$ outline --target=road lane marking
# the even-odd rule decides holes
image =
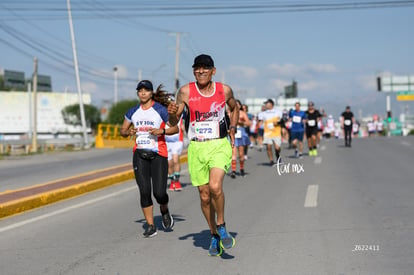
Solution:
[[[313,207],[317,207],[318,189],[319,186],[317,185],[309,185],[307,189],[307,191],[305,199],[304,207],[308,208]]]
[[[407,146],[411,146],[411,144],[409,142],[405,141],[401,141],[401,144]]]
[[[322,161],[322,157],[319,156],[315,158],[314,161],[315,164],[320,164]]]
[[[104,196],[98,197],[94,199],[64,208],[53,212],[36,217],[30,219],[15,223],[5,227],[0,228],[0,233],[13,229],[32,223],[51,217],[70,211],[79,208],[104,200],[121,194],[129,191],[134,190],[138,187],[132,186]]]

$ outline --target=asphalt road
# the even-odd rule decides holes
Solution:
[[[4,159],[0,160],[0,193],[9,190],[14,190],[50,181],[73,176],[79,174],[123,164],[130,163],[132,168],[132,149],[94,149],[87,150],[59,152],[50,152],[42,154],[5,157]]]
[[[414,244],[414,137],[355,139],[352,148],[343,148],[343,140],[324,140],[317,157],[305,156],[303,160],[291,158],[293,151],[283,150],[284,167],[268,167],[265,153],[252,150],[246,165],[247,177],[234,179],[226,176],[224,185],[226,198],[226,221],[228,229],[236,238],[236,246],[221,257],[208,257],[209,233],[200,209],[197,190],[189,184],[186,166],[183,166],[183,191],[170,193],[170,208],[176,222],[173,232],[165,232],[160,229],[156,237],[149,239],[142,238],[144,219],[139,207],[139,196],[135,183],[131,181],[31,211],[23,214],[0,220],[0,274],[388,274],[413,274]],[[160,227],[159,209],[155,206],[156,224]]]

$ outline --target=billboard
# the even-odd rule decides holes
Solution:
[[[61,112],[62,109],[67,106],[79,103],[78,94],[76,93],[61,93],[37,92],[37,133],[77,133],[82,132],[81,126],[76,126],[65,124]],[[33,93],[13,92],[0,92],[0,134],[22,134],[31,132],[32,116],[32,111]],[[83,104],[91,104],[91,98],[90,94],[83,94]]]

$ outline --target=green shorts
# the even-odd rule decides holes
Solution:
[[[232,153],[232,149],[229,140],[226,138],[222,138],[201,142],[191,141],[188,149],[188,167],[191,180],[193,186],[198,186],[206,184],[209,182],[209,176],[211,168],[218,168],[223,169],[226,173],[231,166]]]

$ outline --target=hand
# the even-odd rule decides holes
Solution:
[[[152,135],[157,135],[155,136],[162,135],[163,135],[164,131],[164,129],[160,128],[151,128],[147,131]]]
[[[167,108],[168,114],[174,115],[176,114],[178,110],[178,106],[175,101],[171,101]]]
[[[129,136],[133,136],[136,135],[137,130],[135,130],[137,129],[132,127],[130,128],[128,134],[129,132]]]
[[[235,145],[235,135],[236,129],[234,128],[230,128],[229,133],[231,143],[232,149]]]

